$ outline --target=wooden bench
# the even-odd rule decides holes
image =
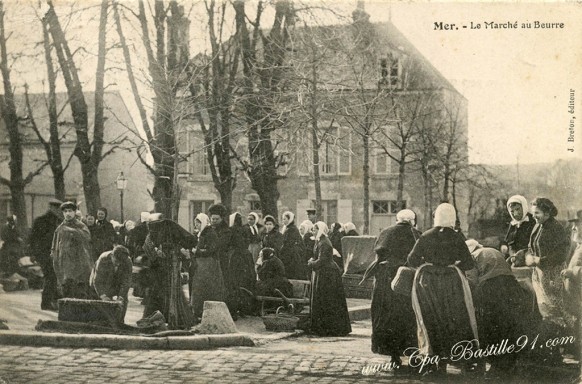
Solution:
[[[294,280],[290,279],[289,281],[293,287],[293,297],[287,297],[277,289],[276,291],[279,296],[276,297],[272,296],[256,296],[256,299],[261,303],[260,310],[260,315],[264,316],[266,312],[265,303],[292,304],[294,312],[299,312],[301,307],[310,304],[311,290],[311,282],[307,280]]]

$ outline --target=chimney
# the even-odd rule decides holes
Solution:
[[[365,2],[361,0],[357,1],[357,5],[356,9],[352,12],[353,23],[361,22],[368,22],[370,17],[370,16],[365,10]]]

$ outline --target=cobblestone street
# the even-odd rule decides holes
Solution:
[[[83,383],[87,384],[114,383],[275,383],[281,382],[314,383],[383,383],[436,382],[415,376],[395,376],[390,372],[380,372],[366,376],[361,371],[365,366],[388,363],[388,359],[369,353],[368,322],[359,322],[355,324],[354,335],[343,338],[319,338],[301,337],[271,342],[258,347],[239,347],[227,349],[203,351],[155,351],[34,347],[0,346],[0,383],[31,383],[48,384]],[[512,383],[579,383],[576,368],[570,365],[564,368],[543,369],[527,366],[516,371],[516,378]],[[448,382],[460,383],[478,383],[477,377],[463,377],[458,369],[449,367]]]

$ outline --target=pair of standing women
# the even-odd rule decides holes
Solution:
[[[204,301],[222,301],[226,302],[232,315],[236,317],[238,313],[247,313],[239,288],[241,287],[254,292],[256,280],[252,255],[248,249],[250,241],[242,224],[242,218],[239,213],[235,213],[230,216],[230,229],[225,222],[216,220],[217,213],[211,208],[210,212],[215,220],[215,225],[211,225],[211,219],[204,213],[196,215],[195,224],[198,230],[198,243],[193,255],[191,302],[194,314],[199,319],[202,315]]]

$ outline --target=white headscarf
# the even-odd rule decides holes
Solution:
[[[527,214],[529,211],[529,206],[526,198],[520,195],[514,195],[508,199],[507,204],[507,208],[510,215],[512,219],[511,224],[512,226],[515,225],[518,227],[524,222],[530,220]],[[523,216],[520,220],[516,220],[513,216],[510,209],[510,204],[517,203],[522,206]]]
[[[397,222],[405,222],[409,223],[413,225],[414,223],[415,217],[415,213],[411,210],[407,209],[403,209],[398,212],[396,216]]]
[[[287,211],[283,213],[282,217],[288,216],[289,217],[289,221],[288,224],[284,225],[281,230],[281,233],[285,233],[287,226],[295,222],[294,221],[295,216],[292,212],[288,211]]]
[[[312,229],[314,225],[310,220],[305,220],[300,224],[299,229],[300,233],[301,233],[303,229],[303,236],[305,233],[309,233]]]
[[[200,237],[201,234],[204,229],[210,224],[210,220],[208,216],[207,215],[203,213],[199,213],[196,217],[195,219],[199,221],[200,221],[201,225],[200,224],[200,229],[198,233],[198,237]]]
[[[315,225],[313,225],[318,227],[318,231],[315,238],[316,241],[319,241],[322,235],[323,235],[327,236],[329,232],[329,228],[328,227],[324,222],[320,221],[316,222]]]
[[[232,214],[229,217],[229,226],[231,227],[233,226],[237,215],[241,216],[240,215],[240,213],[236,212]]]
[[[140,215],[140,221],[143,223],[148,221],[150,214],[149,212],[141,212]]]
[[[449,227],[454,229],[456,221],[456,211],[453,205],[446,203],[442,203],[436,208],[435,212],[434,223],[434,227]]]
[[[471,254],[472,254],[478,249],[483,248],[483,247],[477,240],[473,239],[468,239],[470,240],[466,240],[465,242]]]
[[[346,233],[350,231],[351,230],[356,230],[356,226],[351,222],[348,222],[344,224],[344,229]]]
[[[257,224],[259,223],[259,217],[257,213],[253,212],[252,212],[248,214],[250,215],[248,216],[253,216],[255,219],[255,224],[252,226],[249,225],[251,232],[253,235],[257,235],[259,232]]]

